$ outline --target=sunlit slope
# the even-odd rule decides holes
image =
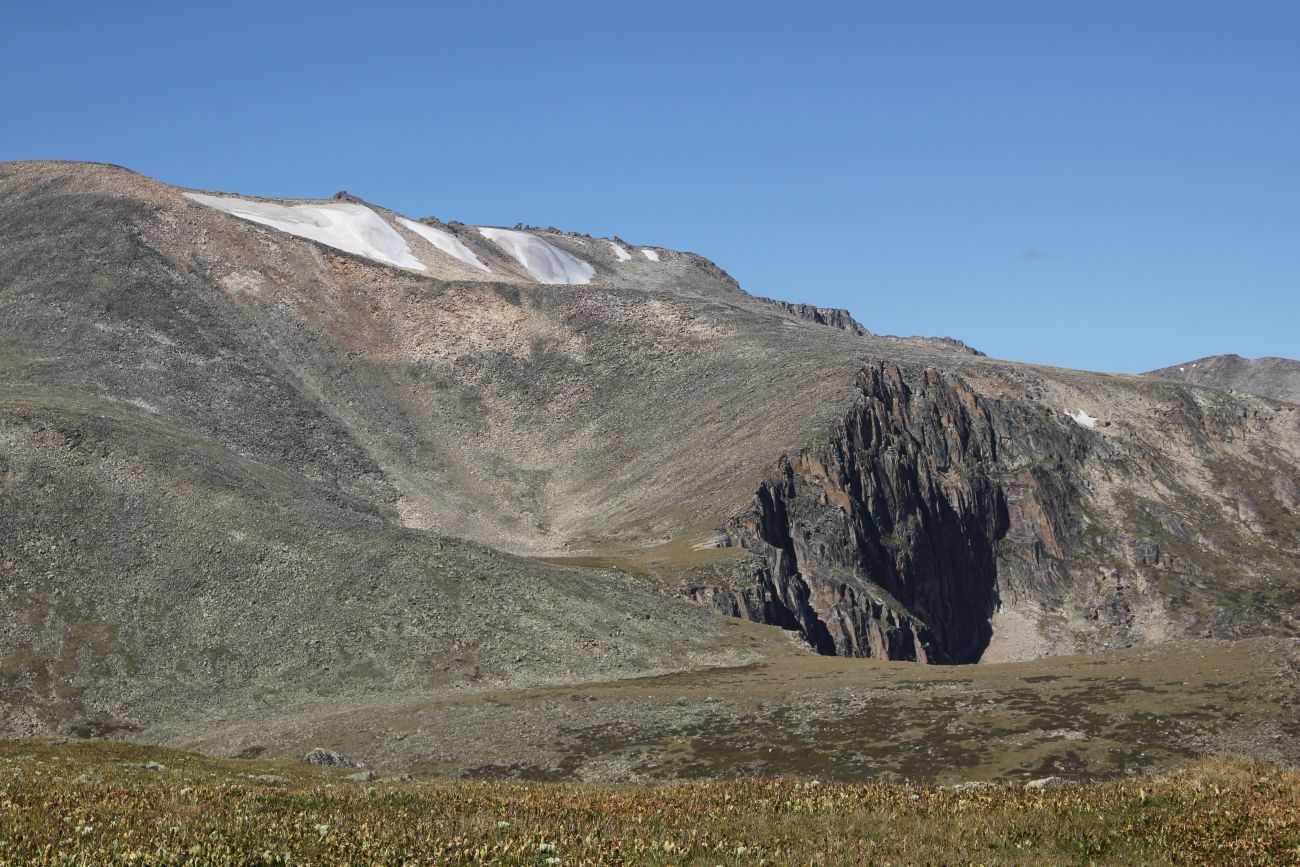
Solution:
[[[0,168],[0,520],[0,682],[9,730],[165,732],[270,728],[333,700],[346,713],[384,701],[664,674],[815,652],[941,663],[1016,660],[1168,642],[1297,634],[1300,416],[1294,405],[1158,380],[1026,366],[984,358],[942,341],[903,341],[869,334],[843,313],[752,299],[716,266],[693,253],[526,227],[513,251],[472,226],[403,216],[354,198],[288,203],[220,194],[252,205],[213,207],[183,191],[110,165],[15,162]]]

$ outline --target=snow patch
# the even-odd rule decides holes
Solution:
[[[548,284],[588,284],[596,273],[591,265],[531,234],[520,231],[488,227],[479,227],[480,234],[497,244],[521,264],[537,281]]]
[[[399,216],[398,221],[406,228],[419,235],[440,250],[473,267],[486,272],[490,272],[490,268],[483,263],[469,248],[454,235],[444,230],[407,219]]]
[[[1079,410],[1072,412],[1066,409],[1065,414],[1083,427],[1091,429],[1096,427],[1097,418],[1090,415],[1080,408]]]
[[[658,252],[650,249],[642,248],[640,251],[648,260],[658,262],[660,259]]]
[[[336,203],[305,205],[286,205],[185,192],[187,198],[243,219],[324,244],[343,251],[395,266],[422,271],[427,267],[411,253],[404,239],[375,212],[364,206],[351,203]]]
[[[619,261],[628,261],[633,257],[625,248],[618,244],[612,241],[608,243]]]
[[[1180,372],[1185,372],[1186,368],[1184,366],[1180,366],[1179,369]]]

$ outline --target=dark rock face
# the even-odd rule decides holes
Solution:
[[[986,357],[985,353],[968,345],[964,341],[951,337],[939,337],[876,335],[855,319],[847,309],[824,307],[754,296],[753,300],[772,307],[791,317],[862,336],[875,336],[904,345],[944,349],[979,357]]]
[[[841,308],[818,307],[809,304],[788,302],[776,299],[758,298],[757,300],[776,308],[788,315],[800,319],[862,336],[872,333],[864,326],[855,320],[848,310]]]
[[[998,600],[995,544],[1010,528],[1010,514],[1003,490],[980,469],[997,463],[996,438],[989,413],[960,379],[928,369],[921,387],[910,388],[896,365],[885,363],[864,369],[859,378],[862,399],[826,436],[793,457],[783,457],[776,471],[759,486],[752,507],[722,528],[730,543],[759,553],[768,565],[752,587],[728,593],[716,588],[690,588],[689,595],[726,613],[797,629],[819,653],[936,662],[977,661],[991,635],[989,620]]]
[[[687,587],[687,596],[725,613],[797,630],[817,652],[947,664],[979,661],[995,637],[994,614],[1014,612],[993,658],[1041,654],[1051,648],[1120,647],[1186,633],[1230,640],[1290,626],[1294,619],[1272,603],[1241,610],[1232,600],[1261,586],[1289,587],[1287,557],[1296,536],[1295,464],[1264,450],[1260,434],[1292,419],[1290,407],[1275,411],[1262,404],[1245,410],[1207,394],[1165,393],[1162,424],[1111,434],[1109,418],[1097,426],[981,383],[973,385],[960,372],[882,362],[862,369],[858,381],[860,396],[850,411],[798,451],[785,454],[762,480],[749,507],[720,527],[729,544],[758,553],[765,565],[749,588]],[[1207,479],[1187,473],[1187,465],[1238,441],[1258,450],[1262,465],[1208,463]]]
[[[1207,357],[1153,371],[1146,374],[1198,385],[1244,391],[1293,403],[1300,403],[1300,361],[1276,357],[1266,357],[1247,359],[1234,354]]]

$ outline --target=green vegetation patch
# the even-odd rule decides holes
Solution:
[[[1275,766],[1234,760],[1200,761],[1177,773],[1083,786],[949,788],[884,784],[838,785],[803,779],[686,783],[640,787],[534,783],[425,783],[348,780],[347,773],[258,760],[215,760],[169,750],[99,742],[69,745],[0,741],[0,863],[103,864],[626,864],[878,864],[884,863],[1081,864],[1093,863],[1294,864],[1300,857],[1300,772]]]

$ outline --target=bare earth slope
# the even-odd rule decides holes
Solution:
[[[1155,376],[1210,387],[1243,391],[1300,405],[1300,361],[1276,357],[1248,359],[1232,354],[1207,357],[1149,372],[1147,376]]]
[[[774,666],[794,678],[831,676],[819,654],[950,663],[1017,661],[1190,639],[1265,641],[1240,659],[1242,683],[1284,672],[1281,691],[1238,727],[1256,733],[1294,698],[1295,667],[1284,667],[1300,601],[1300,410],[1290,404],[1163,381],[1020,365],[981,357],[952,342],[874,336],[842,312],[751,298],[714,264],[690,254],[549,230],[528,230],[523,260],[476,228],[428,219],[421,234],[381,207],[345,200],[373,217],[352,253],[229,213],[126,169],[95,164],[11,163],[0,166],[0,721],[4,732],[109,732],[212,749],[297,750],[306,736],[342,738],[391,762],[455,773],[482,759],[439,746],[452,726],[495,732],[492,721],[446,702],[510,704],[518,691],[685,675],[721,685],[738,666]],[[767,679],[758,688],[774,726],[797,694]],[[592,276],[585,284],[542,283],[557,267]],[[532,722],[545,732],[563,718],[545,701]],[[859,662],[843,688],[886,671]],[[1294,732],[1277,728],[1273,752],[1294,750]],[[409,264],[377,262],[373,248]]]

